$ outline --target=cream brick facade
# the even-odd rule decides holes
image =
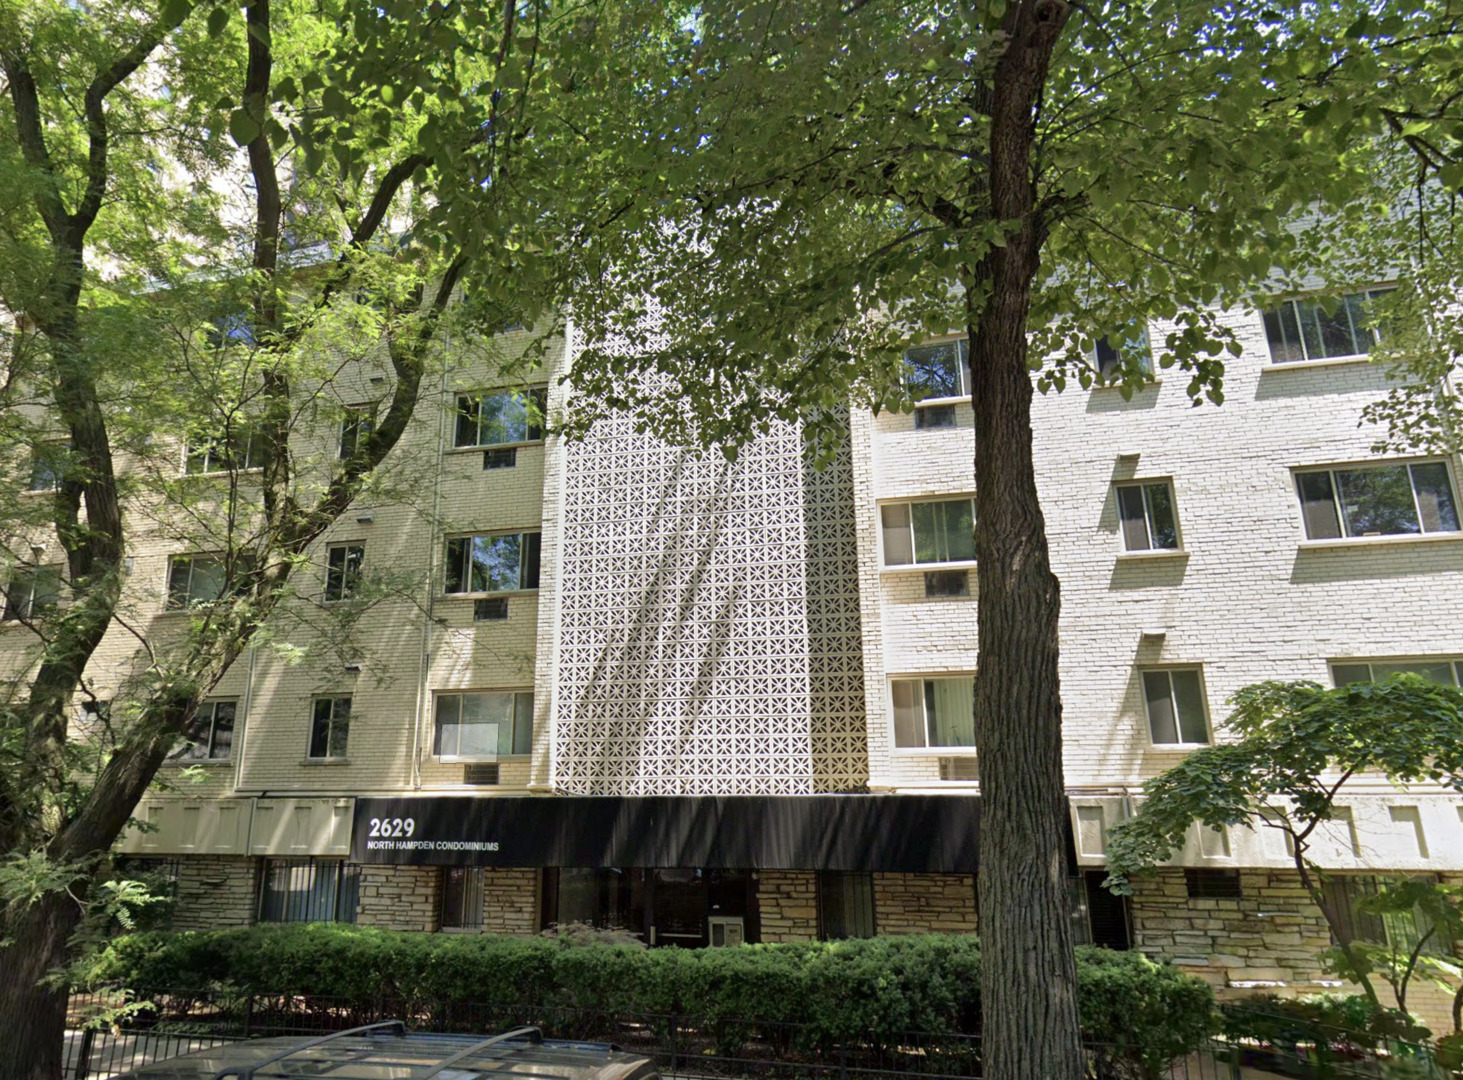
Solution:
[[[396,593],[359,611],[349,639],[294,664],[261,647],[229,671],[217,693],[239,703],[232,755],[183,784],[172,768],[142,816],[156,812],[161,831],[127,839],[128,851],[180,860],[178,926],[237,924],[256,917],[261,859],[340,859],[349,851],[351,802],[358,797],[743,796],[850,792],[976,796],[969,751],[895,748],[890,679],[971,675],[975,670],[975,597],[927,598],[922,570],[882,565],[879,508],[890,503],[972,495],[974,438],[969,404],[956,403],[954,428],[917,429],[913,415],[851,413],[848,453],[821,474],[805,467],[793,429],[763,439],[734,465],[669,449],[614,423],[573,447],[552,439],[519,445],[513,468],[484,469],[480,450],[453,448],[450,416],[457,394],[511,384],[495,375],[501,350],[522,347],[522,335],[506,334],[490,348],[464,349],[405,438],[395,498],[352,509],[328,532],[300,586],[297,616],[321,622],[340,609],[321,603],[326,545],[364,543],[366,573],[392,577]],[[1463,656],[1463,533],[1309,542],[1301,525],[1293,469],[1375,460],[1361,410],[1386,390],[1384,374],[1364,359],[1272,366],[1258,313],[1231,313],[1245,353],[1227,366],[1224,407],[1190,405],[1183,375],[1168,370],[1127,401],[1113,388],[1037,395],[1034,448],[1054,567],[1064,590],[1061,635],[1067,781],[1073,801],[1117,818],[1145,780],[1178,761],[1184,750],[1151,742],[1140,674],[1148,666],[1198,667],[1212,730],[1234,690],[1264,678],[1330,680],[1329,664],[1340,659]],[[1279,851],[1237,835],[1226,857],[1186,849],[1178,864],[1240,871],[1239,900],[1189,900],[1179,868],[1141,883],[1130,909],[1133,946],[1183,964],[1221,985],[1260,981],[1314,990],[1326,934]],[[1399,792],[1380,782],[1352,789],[1366,850],[1337,857],[1355,871],[1463,872],[1463,806],[1438,791]],[[498,761],[496,783],[470,782],[469,768],[434,754],[434,706],[440,692],[533,691],[532,753]],[[474,598],[443,593],[444,539],[469,533],[542,531],[540,588],[508,593],[506,620],[475,622]],[[871,883],[879,932],[974,931],[977,920],[971,875],[876,872]],[[362,867],[356,916],[363,924],[429,931],[440,928],[442,874],[434,865]],[[758,870],[748,911],[763,941],[804,940],[818,935],[818,866]],[[483,870],[484,930],[524,935],[555,919],[543,906],[555,868],[509,866]],[[1163,479],[1173,484],[1181,549],[1124,553],[1113,483]],[[130,621],[167,636],[183,617],[163,610],[169,556],[182,550],[158,528],[141,530],[127,596]],[[309,757],[311,702],[325,695],[352,698],[347,755],[325,760]],[[99,649],[92,673],[102,697],[127,673],[135,639],[119,628]],[[550,410],[560,406],[572,329],[529,383],[548,385]],[[23,677],[27,631],[0,626],[0,668]],[[1398,803],[1421,805],[1426,848],[1386,815]],[[1100,867],[1099,850],[1077,852],[1083,866]],[[361,365],[358,396],[369,397],[369,365]],[[1456,497],[1461,462],[1449,461]]]

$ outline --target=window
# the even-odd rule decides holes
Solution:
[[[1372,289],[1333,297],[1285,300],[1262,314],[1273,363],[1288,363],[1337,357],[1360,356],[1368,353],[1379,338],[1371,312],[1372,303],[1392,289]]]
[[[336,544],[327,547],[327,564],[324,597],[325,602],[345,601],[354,598],[358,591],[361,579],[364,554],[364,544]]]
[[[40,444],[32,449],[28,491],[53,491],[60,488],[64,475],[69,445],[64,442],[50,442]]]
[[[885,566],[975,561],[974,524],[974,499],[965,498],[956,500],[889,504],[880,507],[884,552]]]
[[[875,933],[874,907],[872,874],[819,871],[818,876],[818,905],[820,939],[827,940],[874,937]]]
[[[167,608],[171,610],[181,610],[217,601],[227,595],[229,583],[229,571],[223,559],[216,556],[191,555],[170,558],[169,570]],[[236,575],[248,573],[249,559],[241,556],[235,567]],[[236,578],[233,584],[236,590],[243,584]]]
[[[917,346],[907,349],[904,355],[906,389],[916,402],[929,399],[970,397],[968,342],[962,338]]]
[[[235,700],[207,700],[202,703],[191,721],[185,737],[169,755],[167,760],[176,763],[187,763],[206,760],[226,760],[230,758],[237,707]]]
[[[12,573],[5,591],[3,621],[23,621],[35,618],[59,605],[61,589],[61,574],[56,567],[17,567]]]
[[[1179,543],[1172,489],[1169,481],[1117,484],[1116,490],[1124,547],[1128,552],[1138,551],[1178,549]]]
[[[442,873],[442,901],[440,921],[441,928],[466,929],[480,929],[484,924],[485,898],[484,893],[484,875],[482,867],[444,867]]]
[[[206,474],[260,468],[262,464],[262,443],[252,430],[236,430],[226,435],[208,435],[190,441],[185,458],[185,472],[189,474]]]
[[[540,575],[540,533],[481,535],[449,539],[446,545],[446,569],[445,592],[449,594],[513,591],[538,588]]]
[[[1446,934],[1428,931],[1434,929],[1431,920],[1421,910],[1383,914],[1375,914],[1359,910],[1357,905],[1367,897],[1376,895],[1382,887],[1401,884],[1408,879],[1360,875],[1336,875],[1325,879],[1323,886],[1324,894],[1343,929],[1351,938],[1390,946],[1399,951],[1409,953],[1425,935],[1429,935],[1421,950],[1424,955],[1449,956],[1451,943]],[[1432,880],[1429,876],[1423,875],[1422,880]]]
[[[255,343],[255,336],[250,315],[243,312],[235,312],[215,317],[207,334],[208,343],[216,349],[232,345],[251,345]]]
[[[1209,739],[1206,707],[1199,669],[1161,669],[1144,671],[1142,677],[1148,720],[1153,743],[1157,745],[1182,744],[1207,744]]]
[[[1242,894],[1239,872],[1234,870],[1210,869],[1189,869],[1184,870],[1187,896],[1191,899],[1240,899]]]
[[[953,404],[937,404],[917,407],[915,411],[915,426],[917,430],[936,429],[943,428],[948,429],[957,427],[955,407]]]
[[[543,438],[542,421],[546,408],[547,388],[539,387],[526,390],[492,392],[477,396],[459,396],[457,400],[457,416],[454,443],[455,447],[479,447],[535,441]]]
[[[973,676],[952,678],[922,679],[896,679],[891,682],[894,713],[895,747],[902,749],[944,748],[973,748],[975,744],[973,729]]]
[[[1106,336],[1099,338],[1096,342],[1093,355],[1097,369],[1104,381],[1112,379],[1118,374],[1129,359],[1135,359],[1144,375],[1151,376],[1153,372],[1152,350],[1146,327],[1138,329],[1134,334],[1115,340]]]
[[[1448,468],[1444,462],[1349,467],[1298,472],[1296,478],[1307,538],[1312,540],[1426,533],[1459,532],[1460,526]]]
[[[351,458],[374,431],[374,419],[369,406],[352,406],[347,409],[341,424],[339,454],[341,460]]]
[[[1068,879],[1069,918],[1072,929],[1073,943],[1077,945],[1094,945],[1116,950],[1128,950],[1131,946],[1129,897],[1115,895],[1101,885],[1107,875],[1105,870],[1094,870]]]
[[[359,893],[359,866],[334,859],[299,858],[295,859],[265,859],[259,913],[259,922],[287,923],[292,922],[355,922]]]
[[[309,750],[308,757],[319,759],[342,759],[346,757],[352,698],[348,697],[318,698],[314,700]]]
[[[495,760],[498,756],[526,756],[531,753],[533,734],[533,694],[527,691],[501,691],[437,695],[436,730],[433,753],[445,761]]]
[[[1417,674],[1434,683],[1455,686],[1463,685],[1463,660],[1434,658],[1378,661],[1339,661],[1330,665],[1334,683],[1338,688],[1357,682],[1382,681],[1395,674],[1404,673]]]

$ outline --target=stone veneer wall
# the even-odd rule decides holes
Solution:
[[[1289,997],[1325,992],[1355,993],[1357,988],[1338,984],[1321,970],[1319,955],[1330,946],[1330,929],[1293,872],[1274,870],[1242,870],[1240,874],[1242,896],[1237,899],[1189,899],[1183,869],[1167,868],[1135,881],[1131,907],[1135,947],[1156,959],[1166,960],[1214,985],[1221,999],[1242,997],[1250,993],[1274,993]],[[1408,1008],[1438,1034],[1451,1030],[1451,997],[1422,978],[1414,978],[1408,992]],[[1393,1004],[1390,990],[1379,978],[1374,983],[1385,1004]],[[1438,876],[1446,883],[1463,884],[1463,874],[1445,873]],[[1233,987],[1237,981],[1283,984],[1251,988]]]
[[[441,870],[437,867],[367,865],[360,868],[359,896],[356,922],[360,925],[394,930],[435,931],[439,924]]]
[[[170,926],[176,930],[206,930],[250,925],[256,920],[258,899],[258,861],[252,858],[241,856],[186,856],[178,858],[177,902]]]
[[[806,941],[816,940],[818,931],[817,880],[815,871],[787,870],[764,870],[759,872],[756,892],[760,915],[760,941],[767,943]]]
[[[874,908],[876,928],[879,934],[928,933],[975,933],[977,928],[974,876],[967,874],[874,873]]]
[[[484,914],[483,931],[487,933],[520,936],[530,936],[536,934],[539,928],[540,871],[533,868],[484,868]]]

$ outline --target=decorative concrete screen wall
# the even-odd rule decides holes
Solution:
[[[587,440],[566,448],[562,527],[554,780],[563,791],[582,794],[795,794],[863,789],[868,773],[851,458],[847,451],[819,472],[805,461],[799,432],[788,427],[745,448],[734,463],[714,453],[700,458],[638,434],[623,421],[606,423]]]

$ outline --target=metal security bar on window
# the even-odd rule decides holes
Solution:
[[[541,533],[535,532],[462,537],[449,539],[446,544],[445,593],[452,594],[514,591],[539,588]]]
[[[440,924],[443,928],[478,929],[484,925],[485,897],[485,875],[482,867],[444,867],[442,873],[442,902]]]
[[[891,504],[880,507],[884,552],[885,566],[975,561],[974,524],[974,499],[967,499]]]
[[[1195,669],[1160,669],[1143,672],[1142,679],[1151,737],[1154,744],[1207,744],[1209,740],[1207,714],[1199,671]]]
[[[526,390],[492,392],[474,396],[458,396],[454,443],[457,448],[514,444],[537,441],[543,438],[543,417],[546,410],[547,388],[540,387]]]
[[[896,748],[906,749],[974,747],[973,718],[973,676],[953,678],[929,679],[896,679],[891,682]]]
[[[280,923],[295,922],[355,922],[359,895],[359,867],[339,860],[309,858],[265,860],[260,905],[259,921]]]
[[[327,549],[327,567],[324,600],[330,602],[348,600],[356,595],[361,580],[365,546],[358,544],[330,545]]]
[[[201,704],[188,728],[183,741],[168,756],[170,762],[183,763],[206,760],[225,760],[230,757],[238,702],[231,700],[207,700]]]
[[[342,758],[346,757],[352,699],[348,697],[316,698],[313,704],[309,758]]]
[[[1273,363],[1285,363],[1368,354],[1379,339],[1371,309],[1374,301],[1392,291],[1388,288],[1367,290],[1333,297],[1288,300],[1262,313]]]
[[[819,871],[818,876],[818,896],[820,939],[835,940],[851,938],[872,938],[875,934],[875,918],[872,873]]]
[[[964,338],[912,347],[904,353],[905,384],[910,396],[917,402],[925,400],[968,397],[970,393],[967,342]]]
[[[1441,461],[1420,463],[1354,467],[1297,472],[1296,481],[1307,538],[1313,540],[1377,536],[1460,532],[1457,506],[1447,465]]]
[[[1463,685],[1463,660],[1446,659],[1418,659],[1375,661],[1345,661],[1332,664],[1333,683],[1339,687],[1359,682],[1382,681],[1397,673],[1417,674],[1436,684],[1454,686]]]
[[[533,733],[533,694],[527,691],[501,691],[437,695],[436,730],[433,752],[444,761],[494,761],[500,756],[526,756],[531,753]]]
[[[1179,545],[1172,490],[1168,481],[1117,485],[1116,490],[1125,551],[1177,549]]]

